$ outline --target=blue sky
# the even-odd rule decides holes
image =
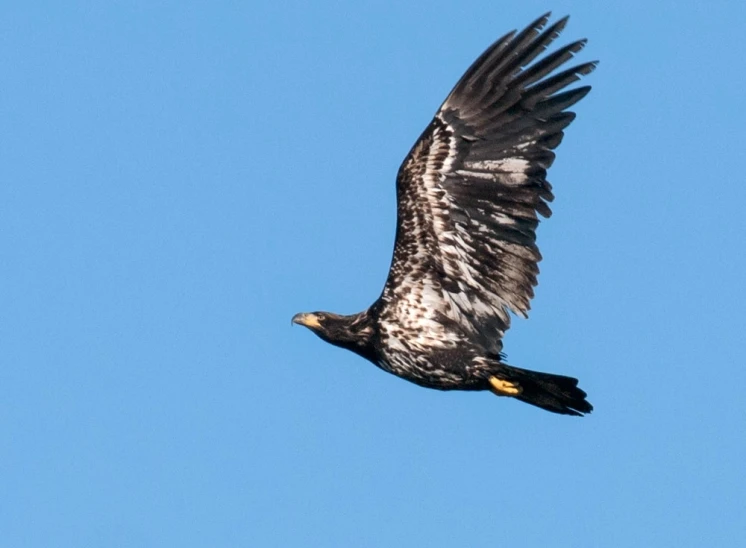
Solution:
[[[523,2],[91,2],[3,3],[0,7],[0,525],[5,546],[554,546],[741,546],[746,536],[746,419],[743,317],[746,264],[743,168],[746,115],[743,49],[746,7],[742,2]],[[492,40],[549,10],[572,17],[561,43],[585,36],[590,40],[579,60],[602,60],[550,173],[556,196],[553,217],[539,228],[543,270],[529,321],[516,320],[504,343],[511,364],[578,376],[597,410],[583,420],[561,417],[487,394],[443,393],[417,388],[289,324],[294,312],[322,309],[352,314],[375,300],[387,275],[395,223],[394,178],[400,162],[456,80]]]

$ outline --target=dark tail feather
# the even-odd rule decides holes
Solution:
[[[500,363],[500,369],[494,373],[499,378],[516,383],[521,387],[522,391],[520,395],[514,396],[519,400],[554,413],[578,416],[592,412],[593,407],[586,399],[587,394],[577,386],[579,380],[570,377],[526,370],[506,365]]]

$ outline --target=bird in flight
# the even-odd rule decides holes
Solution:
[[[566,128],[576,116],[567,110],[589,92],[590,86],[565,89],[595,68],[596,61],[557,70],[585,46],[586,40],[578,40],[539,58],[567,25],[567,16],[547,27],[550,14],[545,14],[521,32],[510,32],[491,45],[462,76],[404,160],[397,175],[397,227],[392,263],[382,294],[367,310],[351,315],[317,312],[296,314],[291,322],[305,326],[328,343],[353,351],[388,372],[426,388],[445,390],[490,391],[560,414],[581,415],[593,410],[576,378],[522,369],[505,363],[502,339],[510,324],[510,312],[526,318],[537,281],[540,257],[535,233],[540,217],[549,217],[553,190],[546,177]]]

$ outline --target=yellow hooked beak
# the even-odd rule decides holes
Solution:
[[[320,328],[321,326],[318,319],[316,315],[312,313],[300,313],[293,316],[291,323],[302,325],[309,328]]]

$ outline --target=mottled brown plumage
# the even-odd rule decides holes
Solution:
[[[557,413],[577,415],[593,410],[573,378],[519,369],[503,363],[502,337],[510,325],[510,312],[526,317],[542,259],[535,241],[540,215],[548,218],[553,194],[545,176],[566,128],[576,116],[567,110],[589,92],[589,86],[561,91],[594,69],[596,63],[586,63],[552,74],[586,45],[583,39],[536,60],[567,25],[566,17],[547,27],[548,13],[519,33],[511,32],[490,46],[464,74],[405,159],[397,176],[397,233],[391,268],[381,297],[367,310],[349,317],[322,312],[296,315],[292,321],[308,326],[324,340],[357,353],[387,371],[425,387],[447,390],[490,390]]]

